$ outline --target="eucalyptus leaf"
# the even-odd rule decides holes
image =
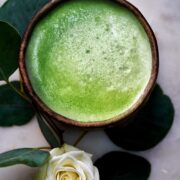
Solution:
[[[151,168],[151,166],[149,162],[145,159],[141,157],[134,155],[128,153],[115,151],[116,152],[111,152],[105,155],[99,159],[95,162],[95,167],[96,165],[98,169],[100,174],[100,179],[103,180],[147,180],[150,174]]]
[[[7,84],[5,85],[0,86],[0,126],[7,126],[18,125],[22,125],[30,121],[34,115],[35,113],[35,112],[32,106],[29,102],[24,99],[19,95]],[[15,82],[11,82],[12,86],[16,87],[14,88],[20,89],[20,83],[16,81]]]
[[[18,149],[10,151],[0,154],[0,167],[5,167],[14,165],[19,164],[24,164],[31,167],[39,167],[46,163],[50,155],[49,152],[43,151],[38,149],[30,148],[24,148],[22,149]]]
[[[122,128],[117,126],[108,128],[105,130],[107,134],[114,143],[119,146],[125,149],[130,150],[139,151],[146,150],[155,146],[164,138],[169,131],[173,123],[174,115],[174,108],[172,103],[169,97],[163,94],[163,92],[158,84],[156,86],[149,100],[145,106],[140,110],[131,123],[126,126]]]
[[[47,141],[53,148],[60,147],[61,147],[62,143],[63,145],[62,140],[62,132],[52,125],[50,125],[50,123],[39,113],[37,113],[37,117],[40,128],[43,134]]]
[[[11,26],[9,24],[0,21],[0,80],[7,80],[11,74],[15,72],[15,71],[18,67],[18,52],[21,40],[21,38],[17,31]]]
[[[16,27],[20,34],[23,35],[24,32],[27,27],[27,26],[31,19],[35,14],[44,4],[48,2],[48,0],[8,0],[0,9],[0,20],[5,21],[11,24],[15,27]]]

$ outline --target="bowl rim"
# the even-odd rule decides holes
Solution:
[[[113,0],[118,5],[123,6],[130,10],[137,18],[140,22],[144,28],[148,36],[150,42],[152,55],[152,67],[151,76],[149,82],[148,82],[144,91],[137,101],[129,109],[122,113],[112,118],[103,121],[83,122],[74,120],[63,116],[57,113],[52,110],[45,104],[42,101],[34,91],[31,85],[28,75],[25,63],[25,54],[27,45],[34,27],[43,17],[47,15],[49,11],[50,11],[58,5],[69,0],[52,0],[43,6],[36,14],[32,19],[29,24],[25,32],[20,46],[19,55],[19,67],[21,79],[26,92],[30,97],[32,101],[35,105],[41,112],[46,114],[46,115],[54,120],[64,124],[79,127],[103,127],[111,125],[115,123],[123,123],[136,113],[144,104],[147,100],[151,93],[155,85],[158,73],[159,65],[159,57],[157,41],[153,31],[148,23],[145,18],[137,8],[126,0]]]

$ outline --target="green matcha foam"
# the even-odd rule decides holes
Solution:
[[[26,53],[26,64],[30,81],[35,91],[42,101],[51,109],[57,113],[71,119],[84,122],[103,121],[121,114],[134,105],[143,92],[151,76],[152,62],[152,56],[150,44],[148,37],[143,27],[137,18],[126,8],[105,0],[74,0],[58,6],[39,22],[34,29]]]

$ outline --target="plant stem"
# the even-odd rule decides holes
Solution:
[[[75,142],[74,145],[75,146],[77,146],[79,143],[84,137],[88,132],[87,130],[85,131],[82,132],[82,133]]]
[[[19,90],[14,86],[13,85],[6,76],[3,71],[1,67],[0,68],[0,72],[3,77],[5,82],[19,95],[24,99],[28,101],[30,104],[31,102],[31,101],[24,93]]]
[[[51,150],[53,148],[49,147],[39,147],[36,149],[45,150]]]
[[[31,100],[23,93],[14,86],[13,85],[10,81],[9,83],[9,80],[6,80],[6,83],[19,95],[24,99],[28,101],[30,104],[31,102]]]

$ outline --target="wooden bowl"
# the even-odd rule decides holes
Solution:
[[[142,107],[147,100],[151,93],[155,84],[157,78],[158,72],[159,63],[158,50],[157,42],[154,34],[150,26],[144,17],[139,10],[130,3],[125,0],[114,0],[117,4],[125,7],[129,9],[139,20],[143,26],[149,38],[151,46],[152,54],[152,70],[150,79],[143,93],[134,105],[125,112],[117,116],[110,119],[104,121],[90,122],[81,122],[70,119],[58,114],[52,110],[46,105],[42,101],[37,95],[33,89],[29,79],[25,63],[25,54],[29,39],[34,28],[36,24],[54,8],[59,4],[65,1],[61,0],[54,0],[56,1],[51,1],[45,5],[42,9],[40,9],[30,22],[27,29],[25,33],[20,47],[19,56],[19,67],[22,80],[25,90],[32,100],[34,104],[42,114],[53,122],[60,127],[63,125],[68,125],[87,128],[88,127],[103,127],[111,125],[115,123],[119,123],[119,125],[127,123],[130,118],[135,115],[138,110]]]

